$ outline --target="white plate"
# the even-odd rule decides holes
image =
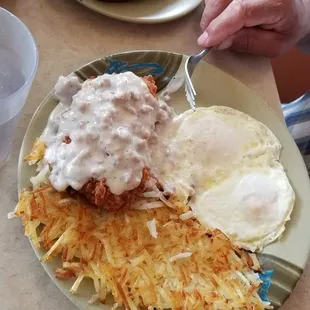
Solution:
[[[158,23],[170,21],[181,17],[196,9],[203,0],[130,0],[126,2],[109,2],[94,0],[76,0],[81,4],[101,14],[117,19],[130,22],[141,23]]]

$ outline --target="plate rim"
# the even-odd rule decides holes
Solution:
[[[189,8],[185,10],[171,16],[155,18],[150,18],[150,19],[143,17],[133,17],[127,16],[120,14],[115,13],[99,8],[101,3],[95,4],[88,0],[76,0],[77,2],[91,10],[96,12],[100,14],[114,19],[132,23],[143,24],[155,24],[164,23],[175,20],[181,18],[185,16],[196,9],[197,8],[202,4],[203,0],[197,0],[197,3],[194,4]]]

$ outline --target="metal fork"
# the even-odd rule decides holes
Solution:
[[[207,54],[210,50],[210,47],[209,49],[207,48],[197,55],[189,56],[185,63],[185,88],[187,100],[189,103],[193,111],[197,110],[196,109],[196,94],[197,96],[195,89],[191,80],[191,77],[197,65]]]

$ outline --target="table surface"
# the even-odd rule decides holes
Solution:
[[[9,161],[0,172],[0,251],[1,255],[0,264],[0,290],[1,310],[37,310],[41,309],[48,310],[60,309],[71,310],[77,309],[56,287],[42,268],[33,251],[28,241],[23,234],[23,227],[18,219],[8,221],[6,217],[7,213],[12,211],[17,201],[17,160],[21,143],[28,124],[35,110],[43,99],[53,86],[59,75],[65,75],[82,65],[101,56],[127,50],[148,49],[156,49],[172,51],[187,54],[197,53],[200,49],[195,42],[199,34],[199,22],[202,11],[201,7],[182,19],[165,24],[157,25],[134,25],[110,19],[88,10],[73,0],[26,0],[0,0],[0,5],[15,14],[29,27],[35,38],[39,47],[40,55],[40,62],[37,75],[16,134],[13,147],[13,152]],[[208,61],[234,76],[256,92],[282,117],[279,99],[269,60],[245,55],[239,55],[228,52],[215,52],[208,55]],[[305,310],[310,308],[310,271],[308,267],[290,298],[281,310],[289,310],[294,309]]]

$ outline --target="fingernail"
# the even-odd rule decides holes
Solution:
[[[228,48],[232,46],[233,40],[232,38],[228,38],[225,40],[215,48],[218,50],[223,50]]]
[[[199,37],[197,42],[198,42],[199,45],[206,45],[208,41],[208,34],[207,32],[203,32],[201,36]]]

